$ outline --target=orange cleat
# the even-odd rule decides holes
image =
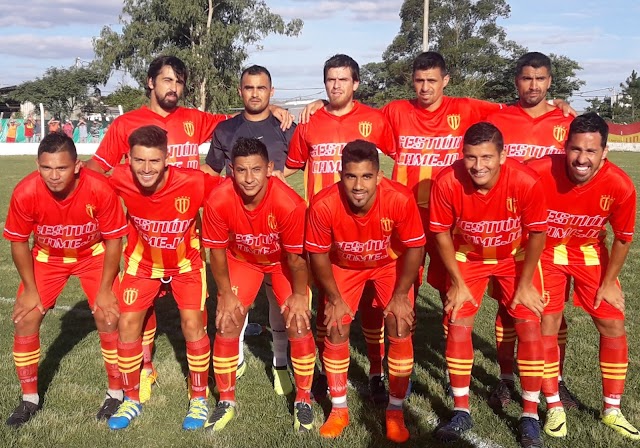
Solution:
[[[404,421],[403,410],[386,410],[386,436],[388,440],[398,443],[405,443],[409,438],[409,432],[405,425]]]
[[[349,424],[349,417],[348,408],[333,408],[326,422],[320,427],[319,432],[322,437],[329,438],[335,438],[341,435],[343,431]]]

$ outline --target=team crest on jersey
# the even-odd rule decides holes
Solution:
[[[123,300],[125,304],[130,305],[131,305],[137,300],[138,296],[138,289],[134,288],[126,288],[123,292]]]
[[[184,196],[183,197],[179,197],[175,198],[174,202],[176,210],[180,213],[183,214],[187,212],[189,208],[190,204],[190,197]]]
[[[191,121],[187,121],[183,122],[183,127],[185,132],[189,137],[193,137],[195,131],[195,127],[193,122]]]
[[[447,122],[451,129],[453,130],[457,130],[460,126],[461,118],[460,114],[449,114],[451,115],[447,115]]]
[[[516,199],[512,197],[508,197],[506,201],[506,207],[508,211],[512,213],[516,213],[517,211],[517,201]]]
[[[554,127],[553,131],[553,135],[556,140],[560,143],[564,143],[567,133],[567,129],[565,126],[559,125]]]
[[[380,221],[382,230],[386,233],[390,233],[393,229],[394,222],[392,219],[388,218],[382,218]]]
[[[358,123],[360,124],[358,126],[360,134],[365,138],[368,138],[370,135],[372,131],[372,127],[373,127],[371,122],[363,121]]]
[[[609,211],[611,206],[615,200],[616,199],[611,196],[607,195],[603,195],[600,199],[600,206],[602,210],[606,212]]]
[[[96,208],[94,205],[90,204],[86,204],[85,208],[87,213],[92,219],[96,217],[95,216],[94,213]]]
[[[271,212],[268,216],[267,220],[269,228],[273,231],[275,232],[277,229],[277,221],[275,215],[272,213]]]

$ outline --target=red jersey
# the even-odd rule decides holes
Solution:
[[[616,239],[631,242],[634,230],[636,211],[636,197],[634,183],[623,170],[607,160],[602,167],[590,181],[583,185],[577,185],[570,180],[566,171],[566,155],[555,155],[539,160],[531,161],[528,165],[540,175],[548,208],[548,225],[546,244],[541,260],[560,265],[600,265],[600,252],[605,251],[606,223],[610,222]]]
[[[461,160],[445,170],[435,180],[431,194],[430,219],[430,230],[435,233],[453,230],[453,240],[457,258],[458,262],[479,261],[489,264],[514,256],[518,259],[524,259],[524,249],[528,231],[547,231],[547,216],[543,188],[536,173],[527,167],[508,158],[501,168],[498,181],[486,195],[477,191],[471,178]]]
[[[110,171],[120,162],[123,156],[127,156],[129,152],[128,138],[133,131],[140,127],[148,125],[155,125],[167,131],[168,143],[168,164],[180,167],[198,169],[200,165],[199,160],[199,146],[209,140],[214,129],[218,123],[225,120],[228,116],[219,114],[212,114],[190,108],[178,107],[164,118],[146,106],[142,106],[141,108],[131,111],[115,119],[104,136],[93,158],[105,171]]]
[[[15,242],[25,242],[29,240],[30,234],[34,233],[33,257],[40,262],[72,263],[83,257],[100,255],[104,252],[103,239],[116,239],[127,235],[127,228],[123,210],[119,200],[105,177],[86,169],[80,169],[77,187],[63,201],[55,198],[37,171],[30,174],[17,184],[12,195],[3,235],[7,240]]]
[[[531,159],[538,159],[550,154],[563,154],[565,141],[573,116],[564,117],[562,110],[557,108],[537,118],[531,117],[519,104],[507,107],[503,110],[488,116],[487,121],[495,125],[501,131],[504,141],[504,148],[508,156],[521,162]]]
[[[270,177],[267,186],[267,191],[261,203],[253,210],[246,210],[232,178],[227,179],[206,202],[203,215],[203,229],[202,240],[205,247],[212,248],[226,248],[231,255],[237,259],[256,265],[271,265],[282,262],[285,253],[303,254],[304,228],[306,205],[303,199],[291,188],[275,177]]]
[[[340,180],[342,150],[347,143],[359,139],[366,140],[373,143],[384,153],[392,157],[395,157],[395,141],[390,124],[380,111],[355,101],[354,106],[350,112],[342,116],[337,116],[328,112],[323,108],[316,112],[308,123],[297,126],[289,146],[289,151],[285,166],[294,169],[306,168],[305,184],[306,198],[309,202],[320,190],[334,184]]]
[[[396,100],[386,105],[382,110],[390,122],[397,140],[397,157],[391,178],[411,188],[419,206],[428,209],[430,190],[432,181],[441,170],[461,158],[463,135],[470,126],[484,119],[490,114],[500,109],[503,105],[469,98],[444,97],[442,103],[436,111],[431,112],[419,106],[416,100]]]
[[[324,190],[315,197],[310,207],[306,231],[305,249],[313,253],[324,253],[329,252],[332,263],[341,267],[351,269],[363,269],[380,267],[392,262],[407,248],[424,246],[426,241],[417,206],[410,191],[396,182],[383,178],[377,187],[375,202],[365,216],[359,217],[352,213],[340,183],[334,185]]]
[[[111,184],[126,205],[129,224],[128,240],[124,253],[125,273],[142,278],[163,278],[200,269],[202,265],[199,240],[195,231],[195,218],[211,190],[220,183],[220,177],[207,175],[202,171],[169,166],[167,183],[159,190],[150,195],[141,192],[128,165],[120,165],[115,168],[110,180]]]

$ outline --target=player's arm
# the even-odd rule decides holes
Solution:
[[[269,105],[269,110],[274,116],[281,124],[280,126],[281,130],[285,131],[291,127],[294,121],[295,117],[285,109],[275,105]]]
[[[541,292],[536,289],[533,284],[534,275],[538,269],[538,263],[545,245],[546,235],[546,231],[530,231],[527,243],[525,249],[525,257],[523,263],[522,269],[511,306],[511,309],[515,309],[518,304],[523,305],[539,317],[541,317],[545,304]]]
[[[205,159],[205,164],[201,164],[201,170],[212,175],[220,175],[225,165],[225,154],[223,145],[220,140],[221,136],[219,130],[214,130],[213,134],[212,134],[210,147]]]
[[[24,289],[21,295],[16,298],[12,315],[12,322],[17,323],[36,307],[43,316],[46,311],[43,306],[36,285],[32,255],[28,241],[11,241],[11,250],[12,258],[21,279]]]
[[[418,271],[424,259],[424,247],[410,247],[400,256],[397,262],[400,266],[393,293],[390,301],[383,313],[386,319],[388,314],[393,314],[396,319],[397,336],[402,337],[404,332],[402,329],[406,327],[408,333],[413,325],[415,315],[414,310],[408,295],[416,279]]]
[[[306,259],[304,255],[287,252],[287,265],[290,271],[292,279],[291,283],[292,287],[292,294],[286,300],[281,308],[281,313],[285,315],[286,328],[290,328],[292,321],[294,322],[297,328],[297,332],[301,333],[303,329],[310,329],[311,312],[309,308],[309,299],[307,291],[308,285],[308,269]]]
[[[102,274],[100,285],[92,312],[94,314],[100,310],[104,315],[108,326],[116,325],[119,318],[119,309],[117,299],[112,289],[113,283],[119,271],[119,264],[122,251],[122,238],[117,238],[104,240],[105,251]]]
[[[574,117],[578,115],[577,111],[571,107],[569,103],[562,99],[554,99],[549,101],[551,105],[552,105],[562,110],[564,116],[567,117],[570,115]]]
[[[106,174],[106,170],[95,160],[92,158],[83,162],[83,166],[101,174]]]
[[[316,100],[307,104],[300,114],[299,119],[299,124],[304,124],[308,123],[312,115],[319,110],[327,105],[329,101],[323,100]]]
[[[210,263],[211,269],[218,291],[218,299],[216,313],[216,328],[219,329],[221,334],[224,333],[224,329],[228,327],[229,320],[236,327],[240,327],[245,319],[239,320],[236,314],[246,315],[246,310],[232,289],[228,268],[226,248],[210,248]]]

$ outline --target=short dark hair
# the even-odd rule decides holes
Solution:
[[[326,82],[329,69],[334,68],[348,67],[350,69],[353,81],[360,81],[360,76],[359,65],[354,59],[347,55],[343,54],[336,54],[327,60],[324,65],[324,81]]]
[[[245,74],[250,75],[257,75],[264,74],[267,76],[270,85],[272,84],[272,80],[270,72],[264,67],[262,66],[257,65],[253,65],[251,66],[246,68],[242,71],[240,79],[240,83],[242,83],[242,80]]]
[[[147,74],[147,80],[156,78],[165,66],[170,66],[173,70],[177,78],[186,85],[188,78],[188,71],[183,61],[177,57],[173,56],[163,55],[157,57],[150,63]],[[149,97],[151,91],[146,82],[145,84],[145,89],[147,97]]]
[[[77,151],[73,139],[62,133],[54,132],[45,136],[41,141],[38,147],[37,154],[38,157],[44,153],[49,153],[68,152],[74,161],[77,160]]]
[[[515,75],[520,76],[525,66],[526,67],[531,67],[535,69],[543,68],[547,69],[550,75],[552,71],[551,61],[549,57],[542,53],[538,52],[528,52],[520,57],[516,62]]]
[[[149,148],[157,148],[166,153],[167,151],[168,142],[167,131],[155,125],[146,125],[138,128],[131,133],[128,139],[129,148],[131,149],[137,145]]]
[[[379,168],[379,155],[375,144],[364,140],[359,139],[348,143],[344,146],[342,153],[341,161],[343,170],[347,163],[358,163],[366,161],[371,161],[377,171]]]
[[[503,137],[499,129],[491,123],[485,122],[479,122],[468,128],[463,137],[463,145],[477,146],[478,145],[489,142],[493,143],[497,149],[499,154],[503,151],[504,145]]]
[[[598,132],[601,137],[601,147],[604,149],[607,145],[609,130],[608,126],[604,119],[594,112],[589,112],[575,118],[570,125],[567,140],[569,142],[574,134],[589,133]]]
[[[260,155],[264,161],[269,162],[269,154],[266,145],[261,141],[255,138],[249,138],[239,137],[233,147],[231,153],[232,164],[237,157],[247,157],[253,155]]]
[[[432,69],[439,68],[443,76],[448,74],[446,63],[443,56],[439,53],[434,51],[427,51],[419,54],[414,60],[412,68],[412,74],[419,70],[428,70]]]

